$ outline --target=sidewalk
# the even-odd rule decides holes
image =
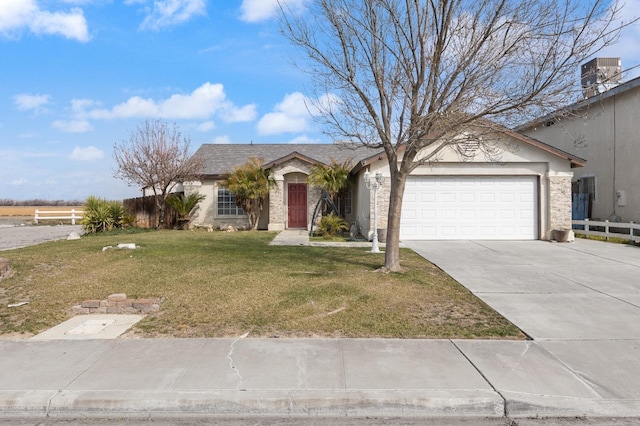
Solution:
[[[253,339],[250,335],[229,339],[142,339],[0,340],[0,418],[10,416],[164,418],[174,416],[260,416],[355,418],[395,417],[412,418],[446,418],[617,417],[640,417],[640,333],[634,331],[640,321],[640,283],[626,280],[640,270],[639,248],[587,243],[564,245],[536,242],[432,242],[410,245],[445,270],[534,338],[530,341],[358,339]]]
[[[177,415],[257,415],[307,417],[362,417],[366,416],[423,417],[462,417],[631,416],[640,414],[637,401],[607,400],[560,362],[532,342],[366,339],[240,339],[145,339],[26,341],[0,341],[0,371],[6,372],[0,380],[0,415],[67,417],[72,416],[117,416],[138,417]],[[514,391],[499,393],[485,377],[498,377],[499,385],[510,385]]]

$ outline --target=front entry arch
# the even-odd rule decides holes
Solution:
[[[303,183],[288,183],[288,228],[307,228],[307,185]]]

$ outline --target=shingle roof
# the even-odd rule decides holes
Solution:
[[[196,152],[194,156],[204,157],[204,165],[201,171],[202,175],[223,175],[233,171],[234,167],[243,165],[251,157],[262,158],[265,164],[274,162],[295,153],[314,161],[325,164],[331,164],[331,158],[341,163],[349,158],[354,166],[360,161],[382,150],[355,145],[335,144],[203,144]]]

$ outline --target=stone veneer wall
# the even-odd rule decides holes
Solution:
[[[304,161],[294,158],[294,159],[273,167],[271,172],[278,186],[270,191],[269,198],[269,221],[268,230],[273,231],[284,230],[286,225],[287,217],[287,207],[285,203],[287,187],[287,182],[286,175],[296,173],[300,173],[308,176],[311,170],[311,165]],[[312,211],[317,201],[317,197],[315,197],[313,189],[308,186],[307,199],[307,225],[311,221]],[[306,178],[305,181],[299,183],[306,183]]]
[[[272,189],[269,194],[269,218],[268,231],[277,231],[284,230],[285,219],[284,210],[284,178],[281,176],[276,176],[276,187]]]
[[[389,201],[390,195],[390,185],[387,178],[383,185],[378,188],[377,197],[378,206],[377,217],[377,225],[378,229],[386,229],[388,222]],[[369,189],[369,196],[369,237],[373,234],[374,220],[374,202],[375,198],[373,189]]]
[[[572,174],[562,175],[552,175],[548,176],[549,188],[549,221],[550,231],[557,229],[572,229],[572,203],[571,184]]]

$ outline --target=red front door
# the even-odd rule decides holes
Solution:
[[[288,186],[288,228],[307,228],[307,188],[306,184],[295,183],[297,184],[290,183]]]

